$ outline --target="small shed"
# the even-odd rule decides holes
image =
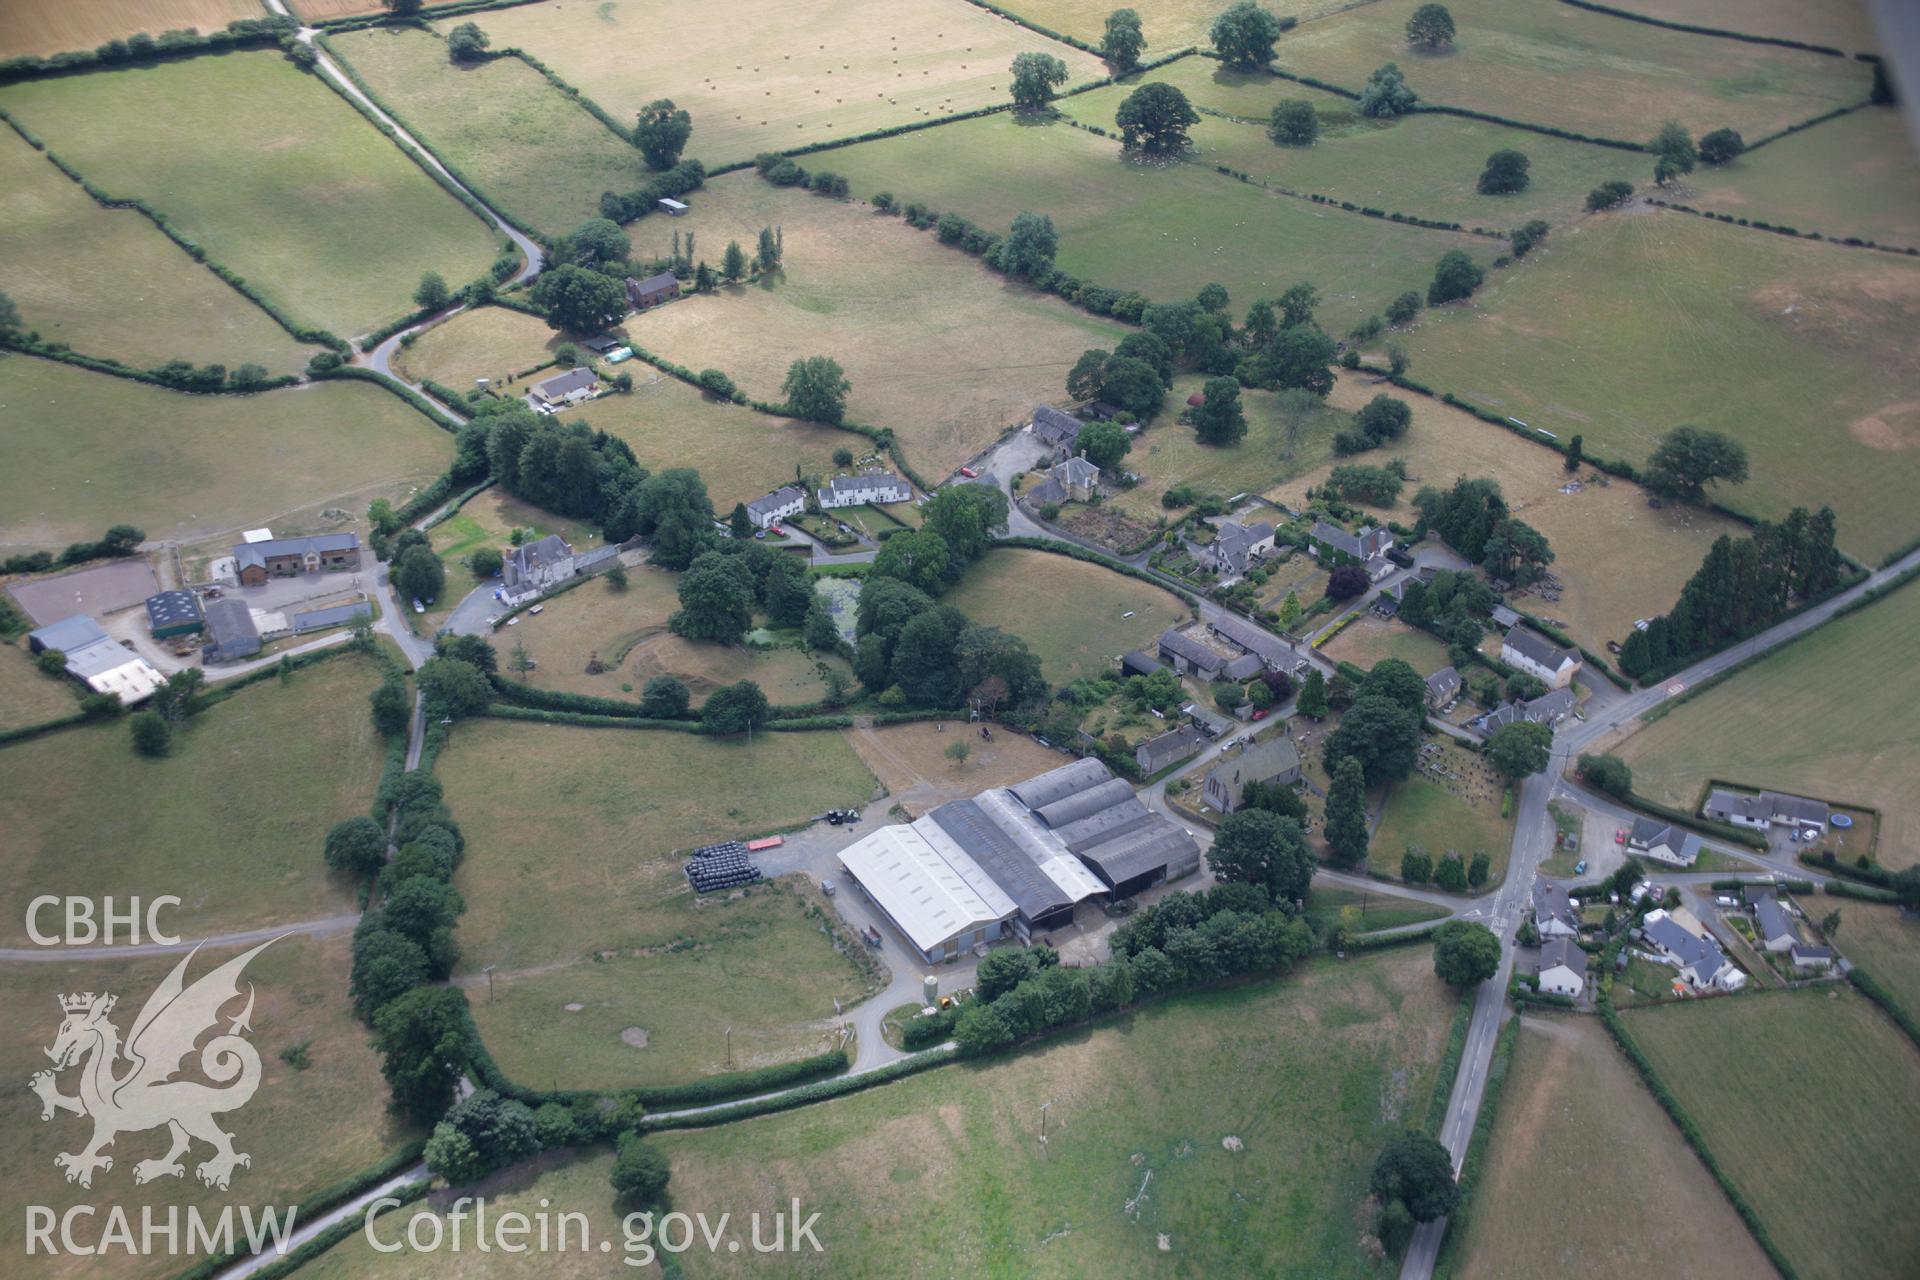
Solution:
[[[690,209],[687,204],[676,199],[664,197],[657,201],[659,207],[670,216],[682,216]]]

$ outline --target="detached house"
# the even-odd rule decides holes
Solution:
[[[505,588],[510,592],[543,591],[573,576],[575,571],[575,555],[572,547],[558,535],[549,535],[536,541],[508,549],[503,558],[502,577]]]
[[[1462,688],[1462,682],[1457,670],[1451,665],[1447,665],[1426,678],[1427,693],[1426,697],[1428,709],[1442,711],[1452,706],[1458,698]]]
[[[1685,831],[1672,824],[1649,818],[1639,818],[1633,824],[1628,833],[1628,846],[1635,855],[1673,866],[1690,866],[1697,858],[1702,847],[1700,836]]]
[[[1510,666],[1537,677],[1554,689],[1566,688],[1583,665],[1577,650],[1561,648],[1532,630],[1516,625],[1508,631],[1502,642],[1501,660]]]
[[[1071,456],[1077,444],[1078,436],[1084,425],[1080,419],[1045,404],[1034,409],[1031,429],[1035,439],[1044,444],[1057,459]]]
[[[1203,800],[1222,813],[1232,813],[1239,807],[1245,785],[1255,782],[1294,785],[1302,779],[1299,751],[1290,740],[1282,737],[1251,747],[1246,747],[1222,762],[1208,773],[1203,789]]]
[[[1664,910],[1657,909],[1644,916],[1642,927],[1644,936],[1675,968],[1683,980],[1696,989],[1711,987],[1729,991],[1737,990],[1745,985],[1747,975],[1731,964],[1718,945],[1710,936],[1690,930],[1675,916]]]
[[[1556,937],[1543,942],[1538,973],[1539,989],[1544,992],[1577,998],[1585,987],[1586,954],[1570,937]]]
[[[1214,542],[1202,549],[1202,560],[1222,574],[1233,576],[1244,574],[1255,561],[1273,550],[1275,539],[1275,527],[1270,523],[1261,521],[1245,524],[1227,520],[1219,526]]]
[[[625,282],[629,305],[638,311],[647,309],[678,297],[680,292],[680,280],[671,272],[662,272],[642,280],[629,277]]]
[[[1391,571],[1394,565],[1385,557],[1393,542],[1391,531],[1381,526],[1368,527],[1355,534],[1320,519],[1309,532],[1309,551],[1319,560],[1330,567],[1349,563],[1362,565],[1371,581],[1377,581]]]
[[[1498,729],[1512,723],[1523,721],[1545,725],[1551,728],[1557,725],[1573,710],[1577,700],[1572,689],[1556,689],[1537,698],[1521,702],[1508,701],[1472,721],[1474,725],[1482,734],[1490,735]]]
[[[537,406],[549,412],[592,399],[598,388],[597,374],[590,368],[581,367],[544,379],[533,386],[530,393]]]
[[[805,508],[806,493],[800,486],[785,486],[746,504],[746,512],[751,523],[758,529],[767,530],[782,519],[801,513]]]
[[[887,471],[873,470],[850,476],[836,476],[816,492],[820,508],[827,510],[858,505],[880,505],[910,501],[913,492],[906,481]]]
[[[1533,892],[1534,925],[1543,939],[1558,937],[1574,938],[1579,932],[1579,922],[1565,888],[1552,882],[1537,879]]]
[[[1830,808],[1822,801],[1770,791],[1763,791],[1751,797],[1720,789],[1714,789],[1703,807],[1703,815],[1711,819],[1751,829],[1767,830],[1776,825],[1788,826],[1798,830],[1824,830],[1830,821]]]
[[[244,586],[262,586],[269,577],[294,576],[303,573],[346,571],[359,568],[360,546],[356,533],[342,532],[287,539],[268,539],[237,544],[232,548],[237,579]]]

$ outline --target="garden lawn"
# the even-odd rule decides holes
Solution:
[[[1009,101],[1009,63],[1018,51],[1040,50],[1063,59],[1075,84],[1107,75],[1101,62],[957,0],[902,6],[879,0],[829,0],[798,10],[780,0],[732,0],[720,24],[695,0],[642,7],[636,0],[613,0],[598,4],[535,4],[471,15],[499,47],[524,48],[625,124],[654,99],[669,98],[692,113],[693,131],[685,152],[712,167],[751,159],[758,152],[796,147],[934,119]]]
[[[483,585],[468,566],[472,553],[489,545],[505,554],[511,547],[511,532],[517,528],[530,532],[529,542],[556,533],[581,553],[601,544],[592,527],[560,517],[525,502],[496,485],[482,491],[461,507],[457,513],[428,530],[431,543],[446,569],[446,583],[438,599],[430,603],[426,614],[411,624],[430,635],[471,591]],[[485,585],[498,585],[499,578],[488,578]]]
[[[66,676],[50,676],[39,671],[22,643],[14,642],[0,646],[0,730],[14,729],[72,715],[79,709],[75,694],[81,687]]]
[[[681,300],[632,319],[626,331],[643,348],[690,369],[723,369],[752,397],[783,402],[782,382],[795,358],[825,354],[841,364],[851,384],[847,418],[896,430],[910,465],[931,477],[945,474],[996,441],[1009,428],[1029,421],[1035,404],[1063,399],[1066,374],[1086,348],[1114,346],[1122,328],[996,275],[964,254],[858,204],[773,187],[751,172],[718,178],[692,199],[692,213],[635,224],[635,251],[641,256],[665,256],[673,233],[695,234],[699,257],[718,262],[730,240],[751,251],[762,227],[779,226],[785,234],[782,268],[774,278]],[[767,467],[765,486],[791,480],[791,463],[782,474]],[[589,421],[604,418],[597,405],[585,411]]]
[[[205,32],[220,28],[237,19],[264,17],[263,7],[254,0],[91,0],[81,5],[68,0],[12,0],[0,9],[0,59],[72,51],[91,52],[105,42],[145,32],[155,36],[172,29],[193,28]]]
[[[359,515],[375,497],[402,498],[442,473],[453,452],[453,437],[407,404],[376,387],[341,380],[247,396],[190,395],[9,352],[0,356],[0,406],[11,464],[0,475],[0,544],[41,548],[95,537],[115,522],[135,523],[151,538],[186,542],[270,523],[285,537],[320,523],[322,509],[337,508]]]
[[[1637,1269],[1648,1238],[1659,1239],[1663,1262],[1681,1275],[1730,1280],[1772,1273],[1771,1266],[1713,1180],[1597,1019],[1527,1013],[1522,1024],[1459,1253],[1462,1280],[1529,1274],[1599,1278]],[[1542,1141],[1546,1132],[1578,1141]]]
[[[1192,130],[1191,163],[1207,170],[1222,165],[1297,195],[1317,194],[1386,212],[1508,233],[1534,217],[1558,223],[1582,213],[1587,192],[1606,179],[1643,180],[1644,156],[1456,116],[1420,114],[1382,122],[1359,115],[1352,101],[1266,73],[1233,71],[1212,58],[1187,58],[1118,85],[1075,96],[1061,105],[1072,118],[1112,131],[1119,103],[1142,82],[1172,83],[1198,105],[1239,119],[1207,114]],[[1266,132],[1273,106],[1282,100],[1306,100],[1315,106],[1321,130],[1318,142],[1310,147],[1276,147]],[[1519,194],[1480,195],[1476,183],[1489,155],[1501,149],[1519,149],[1531,162],[1529,186]]]
[[[1910,1014],[1920,1018],[1920,923],[1896,907],[1837,900],[1833,905],[1841,911],[1842,923],[1832,942],[1845,957],[1882,984]]]
[[[1618,0],[1612,7],[1666,20],[1743,34],[1791,39],[1840,49],[1848,53],[1876,51],[1880,45],[1867,5],[1859,0]]]
[[[1060,238],[1057,266],[1082,279],[1119,290],[1138,290],[1157,303],[1184,300],[1212,281],[1230,288],[1236,317],[1257,297],[1277,297],[1293,283],[1311,282],[1323,295],[1319,317],[1329,332],[1342,333],[1405,290],[1425,288],[1441,255],[1457,247],[1488,263],[1504,246],[1487,238],[1410,227],[1280,196],[1188,163],[1140,163],[1124,159],[1117,143],[1058,122],[1029,122],[1002,114],[840,149],[812,158],[811,166],[846,174],[861,198],[883,191],[961,214],[991,231],[1004,234],[1017,212],[1032,210],[1052,216]]]
[[[386,753],[371,724],[367,699],[380,675],[370,658],[338,656],[296,673],[288,684],[266,680],[206,710],[175,733],[170,755],[156,760],[134,755],[124,720],[69,729],[10,745],[0,752],[9,785],[0,796],[0,825],[8,834],[3,861],[8,880],[40,894],[93,897],[177,895],[182,902],[165,921],[170,930],[188,938],[330,916],[354,910],[354,885],[323,865],[323,838],[333,823],[367,812]],[[12,912],[0,925],[5,945],[26,946],[25,912]]]
[[[436,769],[469,843],[456,883],[468,906],[458,932],[467,980],[496,965],[496,993],[533,979],[524,995],[488,1007],[475,995],[484,1040],[508,1074],[531,1085],[552,1085],[555,1065],[567,1064],[558,1083],[574,1087],[669,1082],[723,1070],[720,1028],[735,1026],[737,1064],[742,1044],[813,1051],[813,1023],[832,1014],[830,997],[857,989],[860,972],[809,922],[807,947],[791,932],[801,924],[768,916],[755,898],[695,897],[682,872],[683,855],[697,846],[757,836],[807,820],[828,808],[865,805],[875,791],[872,777],[837,733],[765,733],[746,739],[714,739],[678,732],[594,729],[479,719],[459,727]],[[780,955],[784,986],[752,983],[768,954]],[[648,1032],[645,1051],[617,1040],[629,1025]],[[698,990],[701,1018],[675,1009]],[[567,1018],[566,1003],[589,1004],[592,1017]],[[595,1074],[631,1057],[631,1066],[610,1078]],[[673,993],[661,1006],[652,1002],[660,990]],[[691,964],[710,976],[691,980]]]
[[[1912,1152],[1920,1139],[1920,1053],[1873,1005],[1842,985],[1631,1010],[1622,1015],[1629,1031],[1699,1128],[1712,1154],[1751,1203],[1789,1262],[1808,1280],[1901,1272],[1920,1249],[1920,1226],[1906,1215],[1886,1212],[1885,1191],[1909,1178]]]
[[[1097,678],[1111,673],[1122,653],[1149,646],[1162,631],[1191,617],[1184,603],[1164,589],[1092,564],[1047,552],[1019,549],[992,550],[941,602],[957,607],[972,620],[1022,637],[1040,660],[1048,682],[1061,686],[1079,677]]]
[[[1920,728],[1911,712],[1920,696],[1920,679],[1910,663],[1911,639],[1920,623],[1920,591],[1909,586],[1870,606],[1819,628],[1636,732],[1616,749],[1634,769],[1636,791],[1680,808],[1696,804],[1708,777],[1824,798],[1832,803],[1878,806],[1883,816],[1877,860],[1895,870],[1920,862],[1920,823],[1912,804],[1912,782],[1920,763]]]
[[[106,210],[10,129],[0,129],[0,264],[9,298],[20,308],[22,328],[82,352],[149,368],[179,358],[198,364],[222,362],[230,369],[252,361],[277,374],[298,372],[311,354],[264,312],[188,256],[136,210]]]
[[[1467,890],[1473,894],[1488,893],[1502,882],[1509,857],[1512,834],[1512,819],[1502,817],[1501,783],[1477,757],[1456,746],[1446,745],[1440,757],[1443,765],[1466,778],[1466,795],[1455,794],[1444,781],[1417,770],[1408,779],[1392,785],[1370,842],[1369,865],[1378,874],[1398,879],[1402,857],[1409,846],[1417,845],[1427,850],[1436,866],[1448,852],[1458,853],[1464,864],[1470,864],[1475,852],[1484,851],[1491,857],[1487,884]]]
[[[1369,611],[1361,614],[1321,648],[1333,660],[1350,662],[1369,671],[1376,663],[1390,658],[1404,661],[1424,677],[1451,664],[1446,646],[1431,634],[1395,620],[1381,618]]]
[[[1856,62],[1807,52],[1677,32],[1554,3],[1515,5],[1493,0],[1451,0],[1448,6],[1458,31],[1451,47],[1436,53],[1413,49],[1406,40],[1405,25],[1420,0],[1381,0],[1293,31],[1279,44],[1277,66],[1358,92],[1376,67],[1395,61],[1423,102],[1466,108],[1535,124],[1637,143],[1652,137],[1666,119],[1678,119],[1696,135],[1728,125],[1753,138],[1867,97],[1869,69]],[[1644,157],[1636,179],[1651,176],[1651,157]]]
[[[241,52],[129,69],[23,82],[0,89],[0,104],[96,185],[115,197],[139,197],[165,215],[178,230],[301,322],[353,337],[414,310],[410,297],[423,272],[436,271],[456,287],[485,272],[497,249],[487,225],[466,209],[318,78],[298,71],[277,52]]]
[[[442,31],[378,28],[329,36],[329,45],[359,73],[381,101],[470,181],[489,204],[511,220],[550,236],[563,236],[599,213],[599,198],[605,190],[627,191],[643,181],[647,171],[640,153],[518,57],[497,58],[478,64],[454,64],[448,56]]]
[[[1908,340],[1920,315],[1920,261],[1743,231],[1681,213],[1605,214],[1554,232],[1546,251],[1493,278],[1470,303],[1427,312],[1404,341],[1413,355],[1412,377],[1498,414],[1515,416],[1562,439],[1583,433],[1587,454],[1642,464],[1668,430],[1681,423],[1726,432],[1746,445],[1752,468],[1746,485],[1711,491],[1717,500],[1755,515],[1778,519],[1793,505],[1835,506],[1843,548],[1872,561],[1920,534],[1920,511],[1911,500],[1920,471],[1920,401],[1912,392],[1920,371],[1920,348]]]
[[[477,378],[487,378],[492,389],[509,395],[521,389],[507,387],[523,374],[530,382],[552,376],[556,349],[566,341],[538,317],[505,307],[487,306],[462,312],[419,334],[393,354],[393,369],[409,381],[432,380],[459,392],[473,392]]]
[[[203,1186],[194,1169],[212,1150],[197,1139],[183,1160],[185,1174],[135,1187],[134,1164],[166,1154],[168,1136],[163,1128],[123,1132],[110,1149],[114,1167],[96,1174],[89,1191],[68,1184],[52,1159],[57,1152],[80,1150],[92,1128],[84,1119],[63,1112],[43,1123],[40,1100],[25,1086],[29,1075],[50,1065],[43,1050],[53,1043],[62,1017],[57,997],[64,992],[110,992],[119,998],[110,1020],[125,1034],[149,995],[186,954],[113,961],[69,961],[18,968],[0,990],[0,1011],[14,1032],[0,1051],[0,1069],[19,1084],[0,1097],[0,1169],[15,1203],[65,1207],[82,1201],[96,1207],[96,1240],[109,1212],[125,1212],[138,1229],[143,1207],[164,1227],[169,1209],[197,1208],[212,1227],[224,1206],[287,1208],[382,1161],[420,1133],[396,1120],[386,1108],[388,1094],[368,1032],[354,1015],[347,995],[351,940],[343,936],[322,940],[288,936],[270,945],[246,966],[241,987],[252,992],[249,1041],[260,1055],[261,1077],[257,1092],[244,1108],[221,1115],[218,1122],[252,1163],[236,1170],[226,1193]],[[187,1238],[183,1233],[173,1255],[162,1242],[146,1257],[112,1248],[107,1260],[54,1249],[11,1274],[50,1278],[161,1277],[179,1274]],[[0,1249],[17,1258],[25,1257],[24,1214],[9,1214],[0,1228]],[[235,949],[206,949],[188,966],[188,983],[242,952]],[[177,911],[169,923],[190,938],[199,927],[197,916]],[[284,1050],[305,1043],[309,1065],[301,1070],[281,1058]],[[63,1094],[76,1093],[79,1069],[69,1069],[56,1080]],[[238,997],[224,1009],[229,1018],[247,1003]]]
[[[1900,248],[1920,248],[1920,163],[1899,110],[1869,107],[1782,139],[1719,168],[1698,170],[1686,180],[1692,191],[1676,196],[1680,202],[1719,214],[1787,226],[1834,240],[1861,238]]]

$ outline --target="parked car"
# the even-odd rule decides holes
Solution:
[[[1574,875],[1581,875],[1585,874],[1588,865],[1586,860],[1582,859],[1575,864],[1574,871]]]
[[[821,879],[820,884],[821,891],[824,895],[830,897],[835,894],[835,884],[829,879]]]
[[[775,536],[785,536],[786,532],[782,526],[778,524],[770,525],[768,531]]]
[[[1253,711],[1250,717],[1252,721],[1259,721],[1265,718],[1269,713],[1269,708],[1260,708]]]
[[[419,598],[415,597],[411,602],[413,610],[417,614],[423,614],[425,611],[425,606]]]
[[[1615,844],[1622,845],[1625,843],[1627,834],[1626,829],[1618,829],[1615,835]]]
[[[1738,906],[1738,902],[1734,897],[1727,895],[1720,895],[1715,898],[1715,904],[1720,907],[1727,908],[1733,908]]]
[[[979,474],[978,471],[970,466],[962,466],[959,470],[959,474],[969,479],[977,479]]]

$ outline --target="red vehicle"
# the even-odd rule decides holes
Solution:
[[[768,531],[775,536],[785,536],[785,531],[783,527],[777,524],[769,525]]]
[[[1250,718],[1253,721],[1259,721],[1265,718],[1269,714],[1269,709],[1264,708],[1254,710]]]
[[[969,466],[964,466],[959,469],[959,473],[963,476],[970,479],[978,478],[978,471]]]
[[[1615,840],[1616,844],[1625,844],[1627,833],[1625,829],[1620,829],[1616,831]]]

